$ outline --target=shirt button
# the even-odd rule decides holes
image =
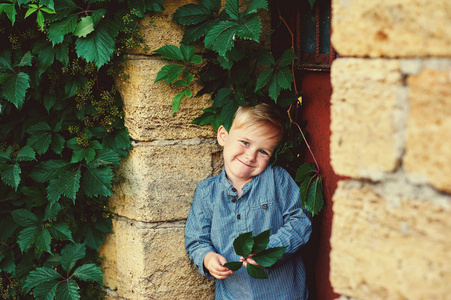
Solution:
[[[236,197],[235,199],[234,197],[232,200],[233,203],[236,203],[237,201]]]
[[[232,188],[232,192],[236,192],[237,191],[236,188]]]
[[[240,214],[238,214],[237,217],[238,220],[242,219],[241,218]]]
[[[266,204],[262,205],[262,208],[265,210],[269,209],[268,208],[268,206],[269,205]]]

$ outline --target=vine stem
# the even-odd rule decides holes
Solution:
[[[309,144],[303,132],[298,123],[292,120],[290,113],[291,105],[287,112],[291,124],[292,124],[296,125],[303,138],[304,141],[313,159],[317,169],[318,174],[320,170],[319,165],[314,154],[313,153]]]
[[[294,36],[292,31],[283,17],[282,17],[279,6],[277,6],[278,13],[279,15],[279,19],[282,21],[289,32],[291,37],[291,49],[292,49],[294,53],[296,53],[294,47]],[[294,60],[291,65],[291,72],[293,77],[293,81],[294,91],[295,95],[299,95],[298,94],[296,83],[294,68]]]

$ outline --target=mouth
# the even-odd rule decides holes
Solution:
[[[254,167],[250,165],[237,158],[238,161],[245,166],[251,168],[252,168]]]

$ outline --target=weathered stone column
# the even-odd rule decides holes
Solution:
[[[121,94],[125,103],[125,123],[133,140],[130,156],[122,162],[120,173],[121,181],[115,188],[115,192],[110,201],[111,206],[116,215],[113,228],[114,233],[108,236],[101,250],[104,257],[104,282],[108,292],[108,299],[213,299],[214,289],[214,281],[204,279],[190,262],[184,248],[184,227],[196,186],[204,178],[217,174],[220,170],[220,148],[216,145],[215,132],[211,127],[194,125],[190,122],[202,113],[202,109],[207,107],[208,97],[183,100],[180,111],[172,116],[172,99],[179,92],[162,83],[154,84],[157,73],[166,62],[157,55],[152,55],[152,51],[164,45],[170,44],[179,45],[183,32],[172,20],[172,16],[177,8],[188,2],[187,1],[165,1],[165,11],[148,17],[141,22],[140,27],[149,49],[136,51],[128,56],[125,72],[129,77],[122,85]]]
[[[341,56],[332,65],[331,78],[333,88],[331,114],[331,162],[336,173],[351,178],[340,183],[333,198],[334,215],[331,242],[331,280],[334,290],[345,298],[370,299],[451,299],[451,240],[449,234],[451,228],[451,1],[441,0],[431,2],[394,0],[373,1],[359,0],[333,0],[333,45]]]

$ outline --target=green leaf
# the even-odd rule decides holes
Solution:
[[[115,48],[115,43],[113,38],[109,32],[108,28],[104,23],[100,23],[96,28],[96,30],[94,31],[85,38],[78,38],[76,42],[75,47],[77,53],[80,57],[85,58],[89,62],[94,62],[98,69],[110,60]]]
[[[221,88],[217,93],[214,99],[214,103],[213,106],[214,108],[221,107],[225,106],[228,102],[229,103],[233,95],[233,91],[231,89],[227,88]]]
[[[270,248],[263,251],[253,256],[252,259],[260,265],[260,266],[265,267],[270,267],[280,259],[284,253],[287,247],[273,247],[275,248]]]
[[[176,113],[179,109],[181,102],[185,95],[187,95],[187,91],[189,90],[184,90],[176,95],[173,100],[172,109],[172,115]]]
[[[52,10],[56,9],[54,7],[54,0],[40,0],[39,2],[45,6],[51,9]],[[45,8],[46,7],[42,8],[44,10]]]
[[[315,175],[305,178],[300,184],[300,193],[301,201],[304,208],[305,205],[306,200],[307,202],[307,196],[310,185],[313,180],[315,176]]]
[[[46,228],[42,228],[42,229],[38,231],[37,235],[35,235],[35,243],[37,248],[41,250],[46,252],[51,253],[50,245],[51,241],[51,236],[49,230]]]
[[[268,96],[275,101],[277,101],[277,99],[280,93],[281,88],[280,87],[277,82],[277,75],[276,77],[275,75],[271,77],[268,88]]]
[[[184,63],[185,62],[189,62],[193,56],[195,52],[195,47],[194,45],[190,45],[184,44],[182,43],[180,47],[180,51],[182,55]]]
[[[55,52],[53,48],[49,43],[48,45],[40,50],[37,58],[41,72],[44,72],[49,66],[53,64],[55,56]]]
[[[62,267],[66,272],[70,272],[75,265],[77,261],[85,257],[86,253],[86,248],[84,244],[71,244],[66,246],[65,246],[61,252],[61,263]]]
[[[71,163],[76,163],[82,161],[84,158],[88,164],[93,160],[96,154],[95,149],[94,149],[90,147],[81,147],[83,148],[73,150],[73,154],[71,159]]]
[[[181,51],[181,49],[176,46],[172,45],[165,45],[154,51],[154,52],[159,54],[165,58],[171,60],[186,61]],[[193,48],[195,47],[193,46],[192,46]]]
[[[257,254],[265,250],[269,242],[271,228],[267,230],[262,232],[253,238],[254,240],[254,244],[251,253],[253,254]]]
[[[237,34],[237,23],[230,21],[221,21],[220,23],[212,27],[207,34],[205,38],[204,43],[206,48],[211,49],[217,52],[220,56],[224,56],[226,52],[230,50],[233,47],[236,34]]]
[[[225,2],[225,10],[230,17],[231,18],[234,20],[239,20],[239,14],[240,16],[239,9],[239,0],[228,0],[226,1]]]
[[[316,0],[308,0],[308,1],[310,5],[310,6],[312,10],[315,3]]]
[[[35,151],[29,146],[27,145],[25,146],[19,150],[19,151],[16,158],[17,161],[29,161],[36,160]]]
[[[263,49],[259,51],[257,55],[257,61],[260,65],[265,66],[270,66],[274,64],[275,62],[275,61],[274,57],[270,51],[266,49]]]
[[[202,5],[208,9],[209,10],[213,12],[217,12],[220,10],[221,6],[221,0],[201,0]]]
[[[39,163],[37,166],[30,174],[30,177],[34,180],[41,183],[50,181],[52,179],[56,178],[60,176],[68,170],[70,166],[70,163],[64,160],[50,160]]]
[[[41,122],[30,127],[27,131],[30,135],[27,141],[27,144],[32,147],[36,150],[38,154],[43,154],[47,151],[52,140],[52,131],[49,125],[45,122]]]
[[[65,144],[65,139],[59,134],[54,134],[52,137],[51,143],[50,146],[53,152],[57,154],[61,154]]]
[[[100,246],[103,244],[104,238],[104,231],[98,230],[96,225],[96,227],[92,226],[92,224],[88,224],[85,229],[84,236],[84,240],[83,240],[86,245],[92,249],[98,251]]]
[[[202,56],[200,55],[193,55],[189,61],[189,63],[194,63],[198,64],[202,63]]]
[[[232,124],[235,113],[236,112],[238,108],[238,104],[234,101],[229,101],[221,110],[220,115],[223,125],[227,131],[230,129]]]
[[[93,281],[98,283],[101,284],[103,283],[103,276],[102,272],[100,268],[94,264],[86,264],[79,267],[74,271],[73,276],[74,276],[79,279],[85,281]]]
[[[233,245],[236,254],[244,257],[248,257],[251,253],[253,246],[254,242],[252,234],[252,231],[244,233],[241,234],[234,240]]]
[[[319,213],[322,209],[324,205],[323,192],[322,178],[321,177],[317,177],[316,179],[309,188],[306,201],[304,203],[303,208],[310,212],[313,216]]]
[[[223,265],[223,266],[228,268],[229,270],[236,271],[240,269],[242,267],[243,263],[241,262],[228,262]]]
[[[102,168],[98,168],[94,169],[90,168],[87,168],[83,175],[82,182],[82,187],[84,191],[87,195],[91,197],[96,196],[108,196],[112,195],[112,185],[113,173],[111,167],[104,167]]]
[[[47,188],[49,202],[53,204],[58,201],[61,195],[63,195],[75,201],[76,194],[80,187],[80,181],[81,173],[79,167],[74,171],[70,170],[65,172],[61,177],[54,179],[50,180],[49,186]]]
[[[251,277],[252,277],[256,279],[267,279],[268,277],[268,276],[264,270],[259,267],[249,263],[247,263],[247,268],[246,266],[247,272]]]
[[[101,149],[97,151],[96,156],[94,160],[90,162],[89,167],[94,169],[100,166],[113,165],[114,165],[118,166],[120,162],[121,158],[118,153],[110,149]]]
[[[62,43],[66,34],[75,32],[74,31],[77,26],[77,19],[78,19],[77,15],[73,14],[71,14],[66,18],[62,20],[59,22],[52,23],[49,28],[48,32],[50,41],[52,41],[53,47],[54,45]]]
[[[264,9],[268,10],[268,1],[266,0],[253,0],[249,5],[246,10],[246,14],[257,13],[259,9]]]
[[[45,267],[41,267],[43,268],[38,268],[30,272],[25,281],[25,283],[23,287],[24,291],[27,293],[34,287],[43,283],[51,281],[62,278],[60,274],[56,271],[53,269]]]
[[[19,234],[17,241],[22,252],[27,250],[34,243],[36,238],[39,233],[39,230],[37,226],[32,226],[30,227],[24,228]]]
[[[292,61],[297,59],[297,57],[294,52],[291,48],[290,48],[285,51],[284,52],[280,58],[277,64],[280,67],[285,67],[291,65]]]
[[[25,95],[27,90],[30,86],[30,79],[29,75],[21,71],[18,75],[12,74],[5,80],[2,87],[4,96],[7,100],[14,104],[17,108],[21,108],[25,99]]]
[[[275,75],[277,78],[277,83],[281,89],[289,89],[291,88],[291,84],[293,80],[293,76],[290,69],[288,68],[280,68],[276,71]]]
[[[237,29],[236,35],[240,38],[245,39],[252,40],[258,42],[259,40],[262,25],[261,24],[260,18],[256,15],[246,20],[246,22],[245,23],[240,25]]]
[[[20,62],[17,66],[19,67],[30,66],[32,65],[32,55],[30,51],[29,51],[25,53]]]
[[[58,285],[56,295],[56,299],[61,300],[76,300],[80,299],[80,296],[78,291],[79,287],[75,281],[76,280],[71,279],[62,282]]]
[[[18,163],[14,163],[16,164],[9,164],[0,169],[1,180],[2,179],[4,183],[12,187],[17,191],[21,178],[20,179],[21,169]]]
[[[166,80],[166,84],[168,84],[178,79],[182,73],[185,68],[185,66],[179,65],[169,64],[171,65],[166,65],[162,67],[162,68],[158,73],[156,79],[154,83],[156,83],[162,80]]]
[[[262,88],[269,82],[273,75],[275,70],[273,68],[269,68],[262,71],[257,79],[255,90],[256,91],[261,89]]]
[[[65,66],[67,66],[69,62],[69,50],[68,43],[67,41],[71,39],[68,37],[66,37],[64,42],[60,44],[54,46],[55,58],[59,61]]]
[[[19,209],[11,211],[11,214],[15,222],[20,225],[26,227],[34,226],[37,225],[38,220],[37,216],[30,211],[26,209]]]
[[[205,36],[208,31],[213,25],[217,24],[217,22],[215,21],[207,21],[194,26],[193,26],[186,28],[182,41],[182,43],[189,44],[194,42]]]
[[[33,295],[39,300],[53,300],[55,296],[57,288],[60,282],[59,280],[50,280],[52,281],[43,282],[35,287],[33,291]]]
[[[15,22],[15,17],[17,13],[15,9],[15,3],[0,3],[0,13],[3,12],[5,12],[7,16],[10,20],[12,24],[13,26]]]
[[[40,9],[37,13],[37,22],[41,30],[44,30],[44,22],[45,20],[43,14],[41,10]]]
[[[77,25],[74,32],[74,35],[78,37],[85,37],[89,34],[94,31],[94,24],[93,20],[91,16],[87,16],[82,18],[81,18],[79,23]]]
[[[60,223],[52,224],[52,225],[49,229],[52,236],[54,238],[61,241],[68,240],[74,242],[73,238],[72,237],[72,233],[67,223],[62,222]]]
[[[298,168],[296,172],[295,181],[297,182],[301,182],[305,180],[308,176],[314,174],[312,173],[317,173],[317,170],[314,164],[312,163],[305,163],[298,167]]]
[[[173,18],[178,24],[187,26],[188,25],[192,25],[200,23],[209,19],[212,13],[205,7],[200,5],[192,4],[188,4],[181,7],[177,10],[173,16]]]

